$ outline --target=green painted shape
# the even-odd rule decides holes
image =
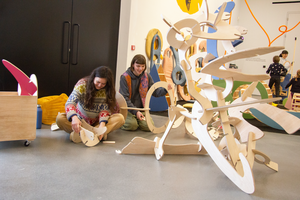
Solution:
[[[284,107],[286,103],[288,99],[288,98],[285,98],[283,101],[283,102]]]
[[[228,95],[225,99],[225,101],[229,101],[232,102],[233,100],[233,94],[236,90],[236,89],[242,85],[249,85],[253,82],[239,81],[234,81],[234,82],[231,94]],[[268,98],[268,94],[266,89],[262,83],[260,82],[259,81],[256,87],[260,93],[262,99],[266,99]],[[226,83],[224,79],[221,79],[217,80],[213,80],[213,85],[214,85],[225,88],[226,87]],[[251,114],[245,113],[243,113],[244,120],[245,119],[252,119],[254,118]],[[215,107],[217,106],[217,102],[213,101],[212,102],[213,107]]]

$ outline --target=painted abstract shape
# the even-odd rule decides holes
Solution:
[[[15,78],[19,84],[21,88],[21,95],[27,95],[32,96],[37,90],[37,86],[32,82],[31,81],[29,77],[22,71],[14,65],[8,61],[3,59],[2,62],[4,65],[11,73]]]

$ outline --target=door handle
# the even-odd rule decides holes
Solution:
[[[72,30],[72,35],[71,52],[71,64],[73,65],[77,65],[78,63],[78,54],[79,38],[79,31],[80,25],[78,24],[74,24]]]
[[[68,64],[69,60],[69,53],[70,47],[69,43],[70,39],[70,29],[71,25],[69,21],[64,21],[63,24],[62,47],[62,51],[61,60],[62,64]]]

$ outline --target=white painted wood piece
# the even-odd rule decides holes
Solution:
[[[89,140],[94,140],[95,136],[93,132],[86,129],[82,127],[80,128],[82,129]]]
[[[255,188],[254,181],[251,168],[248,162],[245,157],[242,153],[239,153],[239,157],[241,161],[243,169],[244,175],[242,176],[241,177],[233,167],[226,159],[218,149],[207,131],[207,124],[201,124],[200,121],[196,120],[192,120],[192,124],[193,128],[196,132],[198,138],[201,143],[211,157],[222,172],[238,187],[243,191],[246,193],[251,194],[254,192]],[[197,100],[194,104],[192,111],[192,114],[197,115],[201,115],[203,114],[198,112],[199,109],[202,109],[200,104],[199,104]]]
[[[83,128],[80,132],[80,136],[82,143],[89,147],[95,146],[96,145],[100,142],[98,137],[96,136],[95,135],[93,140],[91,140],[87,135],[86,128],[84,131]],[[90,133],[94,134],[91,132],[90,132]]]
[[[224,79],[232,77],[234,79],[232,80],[241,81],[249,81],[247,82],[259,81],[269,79],[269,75],[265,74],[261,75],[252,75],[246,74],[229,69],[225,70],[219,69],[224,63],[226,63],[239,59],[253,57],[258,55],[262,55],[274,52],[282,49],[285,47],[280,46],[278,47],[265,47],[255,48],[247,50],[243,50],[219,57],[205,65],[201,71],[203,73],[209,74],[220,78],[224,78]]]
[[[239,119],[240,121],[234,125],[240,135],[240,139],[242,143],[247,142],[249,137],[249,133],[252,132],[255,134],[254,140],[257,140],[263,137],[265,135],[264,134],[261,130],[247,122],[243,117],[243,112],[244,112],[250,108],[260,104],[247,104],[245,105],[236,107],[232,107],[228,109],[228,113],[230,117],[234,117]],[[239,98],[232,102],[232,104],[241,103],[246,103],[242,101],[240,96]],[[257,100],[249,97],[244,101],[251,101]]]
[[[164,153],[163,146],[166,139],[170,131],[170,130],[176,119],[176,115],[174,115],[173,119],[169,121],[169,123],[162,137],[163,138],[160,138],[156,137],[154,141],[156,142],[154,150],[155,154],[157,160],[159,160],[163,157]]]
[[[35,74],[31,74],[30,78],[30,82],[34,83],[37,89],[36,88],[36,92],[31,96],[37,96],[38,98],[38,83],[37,78]],[[19,85],[18,83],[18,87],[21,87]],[[21,95],[21,92],[18,94]]]
[[[227,54],[230,54],[236,52],[236,51],[232,44],[232,41],[228,40],[223,40],[221,41],[224,48]]]
[[[217,91],[220,90],[222,91],[222,95],[225,99],[231,92],[233,87],[233,79],[230,77],[225,79],[226,86],[225,89],[221,87],[214,86],[212,82],[212,76],[210,75],[209,74],[201,85],[198,85],[198,87],[203,88],[205,95],[209,100],[213,101],[217,101],[218,99],[217,95]],[[220,67],[225,70],[227,70],[223,67]]]

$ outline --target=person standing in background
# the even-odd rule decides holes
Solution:
[[[280,93],[280,74],[283,72],[287,72],[287,70],[283,65],[279,63],[280,59],[279,56],[274,56],[273,59],[273,63],[271,64],[270,65],[266,72],[268,74],[270,73],[271,78],[270,79],[269,84],[269,88],[272,89],[272,87],[275,83],[275,93],[276,97],[278,97],[280,96],[279,91]],[[281,102],[277,102],[275,103],[279,103]]]

